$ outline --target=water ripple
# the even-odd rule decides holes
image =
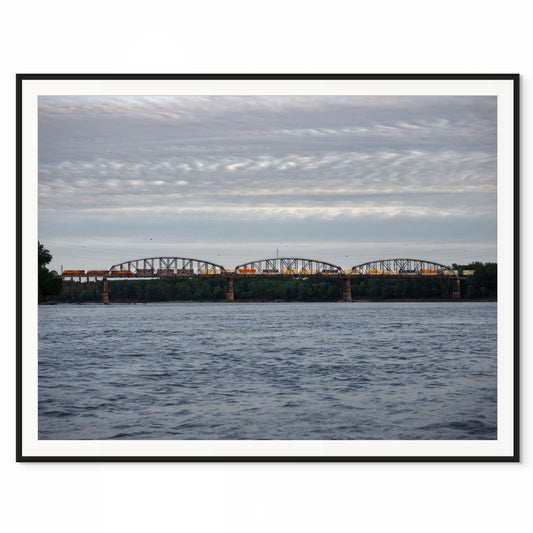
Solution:
[[[408,439],[496,439],[497,430],[496,304],[462,302],[441,304],[344,304],[340,303],[184,304],[156,304],[144,306],[43,306],[39,308],[39,439]]]

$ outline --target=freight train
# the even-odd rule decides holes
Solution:
[[[360,275],[377,276],[456,276],[470,276],[474,274],[475,270],[439,270],[433,269],[411,270],[390,270],[370,269],[363,272],[357,269],[344,271],[346,275],[356,276]]]
[[[202,269],[196,272],[192,269],[166,269],[137,269],[135,273],[131,270],[115,270],[111,271],[105,270],[65,270],[61,273],[63,277],[171,277],[181,276],[231,274],[244,275],[263,275],[267,276],[278,275],[324,275],[329,276],[343,273],[335,269],[325,269],[321,270],[311,269],[281,269],[266,269],[260,270],[253,268],[247,268],[233,269],[219,272],[215,269]],[[476,271],[459,269],[453,270],[437,270],[433,269],[413,270],[392,270],[370,269],[363,271],[359,269],[350,269],[343,272],[346,276],[358,276],[362,275],[373,276],[435,276],[439,275],[450,276],[471,276]]]

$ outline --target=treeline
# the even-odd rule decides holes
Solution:
[[[175,279],[123,280],[108,280],[108,294],[111,302],[201,301],[225,301],[226,279],[193,278]],[[343,279],[313,279],[237,278],[234,282],[235,301],[336,301],[342,299]],[[380,277],[376,278],[351,279],[352,299],[378,301],[400,299],[439,299],[451,297],[451,280],[442,280],[427,278],[388,279]],[[493,263],[471,263],[467,265],[452,265],[456,269],[476,270],[474,274],[461,281],[461,297],[469,299],[495,299],[497,295],[497,265]],[[52,298],[58,302],[80,303],[85,302],[99,302],[102,298],[102,281],[85,283],[65,281],[61,294]]]
[[[465,282],[461,282],[462,288],[462,297],[471,298],[480,298],[497,299],[497,263],[487,262],[489,263],[474,262],[467,265],[459,265],[455,263],[451,266],[455,269],[468,270],[475,270],[474,274],[466,278]]]

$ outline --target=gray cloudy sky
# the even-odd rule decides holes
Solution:
[[[52,268],[106,268],[125,260],[157,256],[179,256],[210,260],[230,268],[249,260],[279,256],[304,257],[328,261],[346,268],[373,259],[403,257],[428,259],[443,263],[496,260],[496,97],[447,96],[232,96],[82,97],[39,97],[39,239],[53,254]]]

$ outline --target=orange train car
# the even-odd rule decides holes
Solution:
[[[137,277],[152,276],[154,275],[154,270],[150,268],[146,269],[137,269],[136,272]]]
[[[170,268],[161,268],[157,270],[157,276],[173,276],[175,273],[174,269]]]
[[[258,271],[255,269],[239,269],[239,274],[254,274]]]
[[[103,276],[107,275],[108,271],[104,270],[88,270],[87,272],[87,276]]]
[[[436,275],[438,274],[438,270],[422,270],[422,275]]]
[[[118,270],[110,273],[111,276],[123,276],[121,277],[133,276],[133,272],[130,270]]]
[[[85,275],[85,271],[83,270],[64,270],[62,273],[63,276],[83,276]]]

